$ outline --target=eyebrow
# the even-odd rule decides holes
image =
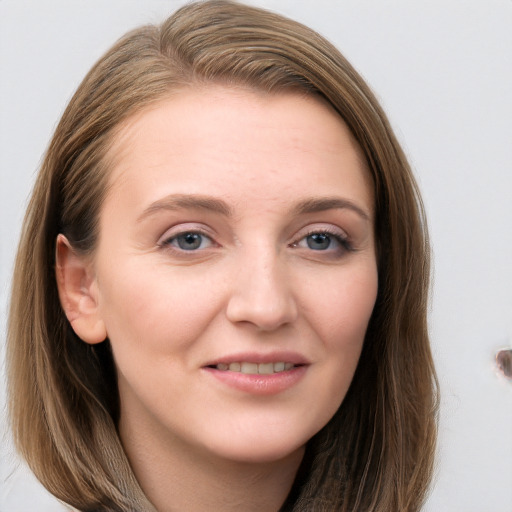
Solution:
[[[173,211],[181,209],[198,209],[217,213],[229,217],[233,217],[233,212],[229,205],[224,201],[213,197],[204,195],[174,194],[156,201],[146,208],[136,221],[140,222],[149,216],[163,210]],[[349,200],[337,197],[325,197],[320,198],[310,198],[299,202],[292,211],[293,215],[301,215],[320,212],[333,209],[348,209],[354,212],[366,221],[371,221],[371,217],[369,213]]]
[[[351,210],[360,216],[363,220],[371,222],[371,214],[349,200],[337,197],[329,197],[321,198],[313,198],[302,201],[294,208],[294,213],[298,215],[319,212],[334,209],[347,209]]]
[[[232,209],[222,200],[208,196],[183,194],[175,194],[156,201],[144,210],[137,220],[139,222],[143,220],[149,216],[162,210],[174,211],[180,209],[195,209],[204,210],[217,213],[228,217],[232,217]]]

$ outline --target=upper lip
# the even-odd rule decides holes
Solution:
[[[245,352],[226,355],[213,359],[205,364],[204,367],[213,366],[220,364],[229,364],[237,362],[245,362],[258,364],[263,363],[273,363],[280,362],[291,363],[295,365],[306,365],[311,363],[302,355],[292,351],[280,351],[278,352],[263,353],[251,352]]]

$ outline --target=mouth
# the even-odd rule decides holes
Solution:
[[[257,363],[241,361],[242,362],[223,363],[219,363],[215,365],[210,365],[207,367],[224,372],[235,372],[250,375],[271,375],[277,373],[285,372],[304,365],[284,361],[263,363]]]
[[[257,396],[263,396],[276,395],[294,387],[304,378],[310,364],[294,356],[294,363],[285,357],[277,357],[273,361],[266,357],[251,357],[249,361],[244,357],[235,357],[228,360],[216,361],[202,368],[205,372],[223,385],[242,393]]]
[[[203,371],[221,384],[242,393],[257,396],[277,395],[294,387],[303,379],[308,372],[311,362],[301,354],[293,351],[275,351],[271,353],[264,353],[248,352],[226,355],[217,359],[211,360],[203,367]]]

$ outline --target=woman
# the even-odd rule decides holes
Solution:
[[[431,476],[435,438],[435,377],[427,335],[428,241],[419,195],[405,158],[382,111],[368,87],[336,49],[305,26],[265,11],[221,0],[184,6],[159,27],[144,27],[127,34],[90,71],[64,113],[41,168],[27,214],[15,270],[8,339],[10,411],[16,445],[42,483],[58,498],[82,511],[253,510],[419,511]]]

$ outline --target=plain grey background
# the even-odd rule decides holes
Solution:
[[[255,0],[251,3],[281,12],[309,25],[335,43],[369,82],[384,106],[412,164],[422,188],[430,224],[435,261],[431,319],[432,343],[441,383],[442,399],[439,452],[435,482],[425,512],[512,512],[512,382],[498,375],[493,357],[498,349],[512,345],[512,77],[512,1],[506,0]],[[0,347],[4,344],[10,276],[25,205],[36,171],[54,127],[75,88],[96,59],[125,31],[141,24],[161,21],[184,1],[162,0],[0,0]],[[60,508],[15,458],[3,419],[0,422],[3,438],[0,455],[0,512],[54,512]],[[2,379],[1,406],[5,407],[5,386]]]

